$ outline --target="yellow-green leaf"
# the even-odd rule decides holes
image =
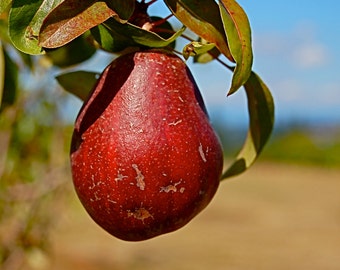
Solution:
[[[204,43],[196,41],[193,41],[185,46],[183,49],[183,55],[185,59],[187,59],[191,56],[194,56],[205,53],[215,48],[215,44],[211,43]]]
[[[11,0],[1,0],[0,5],[0,15],[8,9],[11,3]]]
[[[241,7],[236,1],[232,0],[219,0],[220,11],[224,27],[225,32],[227,37],[229,48],[231,52],[232,56],[236,62],[236,67],[235,67],[231,86],[228,95],[232,94],[240,88],[247,80],[250,75],[252,68],[253,57],[251,41],[251,31],[249,21],[247,15]]]
[[[268,88],[260,78],[258,75],[252,72],[244,86],[247,96],[248,102],[249,124],[249,128],[246,140],[241,150],[235,160],[226,171],[222,174],[222,180],[241,173],[250,167],[258,157],[271,134],[274,124],[274,102],[271,94]]]
[[[207,63],[214,60],[218,58],[221,53],[215,45],[211,50],[209,50],[206,52],[198,54],[193,56],[193,62],[195,63],[199,63],[204,64],[202,63]],[[210,43],[205,40],[199,37],[198,40],[201,43],[206,44]]]

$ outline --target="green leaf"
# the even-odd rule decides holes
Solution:
[[[115,19],[122,23],[125,23],[130,18],[134,11],[135,7],[135,0],[113,0],[115,1],[109,0],[105,0],[106,4],[119,16],[115,16]]]
[[[4,107],[12,105],[15,101],[17,93],[18,77],[18,66],[13,62],[4,48],[2,48],[2,65],[4,68],[2,73],[0,76],[3,76],[3,79],[2,96],[0,105],[1,111]]]
[[[236,159],[231,165],[223,174],[221,180],[225,179],[243,172],[251,166],[259,155],[270,136],[274,125],[274,102],[270,91],[258,75],[252,72],[244,86],[247,96],[248,101],[249,123],[249,130],[244,144]]]
[[[230,61],[235,62],[230,52],[228,45],[227,38],[225,34],[223,25],[220,14],[219,8],[217,4],[214,0],[196,1],[198,0],[165,0],[165,2],[170,9],[173,13],[184,25],[190,29],[199,36],[209,42],[214,43],[221,53],[223,53]]]
[[[112,16],[117,15],[113,10],[109,8],[105,2],[92,0],[85,0],[81,1],[75,0],[66,0],[63,2],[50,12],[44,21],[40,30],[39,41],[40,46],[48,48],[55,48],[60,47],[71,41],[93,27],[103,22]]]
[[[165,20],[161,17],[155,16],[151,16],[150,18],[152,22],[156,24],[156,26],[153,27],[152,31],[156,33],[160,36],[165,39],[168,39],[172,37],[173,33],[175,33],[176,32],[172,26],[168,21],[163,21]],[[173,42],[168,45],[169,46],[172,48],[175,48],[176,44],[176,40],[173,41]],[[161,21],[162,21],[162,23],[158,25],[157,24]]]
[[[155,33],[146,30],[134,25],[130,23],[122,24],[111,18],[106,21],[102,24],[112,32],[115,37],[116,35],[126,37],[130,42],[126,45],[135,46],[142,45],[142,46],[159,48],[168,46],[178,38],[184,31],[186,27],[183,27],[172,35],[171,37],[166,39]]]
[[[95,47],[87,41],[87,35],[83,34],[62,47],[55,49],[46,49],[46,56],[52,60],[53,64],[59,67],[67,67],[78,64],[88,59],[93,56],[96,51]]]
[[[73,94],[79,98],[84,101],[95,85],[100,74],[99,73],[83,71],[73,71],[75,72],[71,72],[59,75],[56,78],[60,85],[67,91]]]
[[[220,52],[216,47],[215,45],[211,50],[209,50],[206,52],[195,55],[194,54],[193,61],[195,63],[199,63],[204,64],[202,63],[207,63],[214,60],[218,58],[221,53]],[[198,40],[199,42],[204,44],[208,44],[209,43],[205,40],[199,37]]]
[[[5,60],[4,53],[1,41],[0,39],[0,108],[1,108],[3,92],[4,88],[5,72]]]
[[[11,41],[8,35],[8,25],[6,21],[0,19],[0,39],[4,44],[7,43],[11,43]]]
[[[56,5],[63,0],[37,0],[33,1],[19,0],[13,0],[11,8],[9,14],[9,34],[12,42],[15,47],[19,50],[25,53],[34,55],[44,53],[41,47],[38,43],[38,39],[39,31],[43,21],[46,16],[55,5]]]
[[[103,50],[110,52],[119,52],[126,48],[130,44],[130,40],[126,37],[117,33],[114,33],[107,28],[103,25],[102,24],[95,27],[90,30],[92,35],[97,42]]]
[[[206,53],[216,47],[214,43],[204,43],[196,41],[193,41],[185,46],[183,49],[183,55],[185,59],[187,59],[191,56],[194,56]]]
[[[184,30],[184,28],[177,33],[173,30],[169,22],[165,22],[153,29],[154,32],[148,31],[130,23],[122,24],[113,19],[109,19],[101,25],[98,26],[91,29],[91,33],[102,49],[111,52],[119,52],[128,47],[144,46],[155,47],[161,47],[170,46],[174,48],[176,39]],[[154,22],[156,22],[162,18],[153,16],[149,18]]]
[[[236,67],[235,67],[231,86],[228,95],[233,93],[239,89],[247,80],[250,75],[252,67],[253,57],[251,41],[251,33],[249,21],[247,16],[243,9],[238,5],[236,1],[232,0],[220,0],[219,5],[222,19],[224,27],[227,37],[230,50],[233,57],[236,62]]]
[[[217,59],[220,54],[220,52],[215,46],[213,49],[205,53],[199,54],[194,56],[193,62],[202,64],[210,62],[216,59]]]

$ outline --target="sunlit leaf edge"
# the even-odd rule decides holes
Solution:
[[[247,80],[251,73],[252,66],[253,60],[253,56],[251,40],[251,30],[249,21],[247,15],[242,8],[236,1],[232,0],[219,0],[219,4],[220,12],[229,47],[231,53],[233,57],[236,62],[236,66],[233,72],[232,82],[229,90],[228,95],[235,93]]]

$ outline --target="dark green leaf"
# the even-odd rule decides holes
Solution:
[[[117,15],[113,10],[109,8],[105,2],[92,0],[84,0],[80,1],[76,0],[65,0],[48,14],[48,15],[44,21],[40,30],[39,39],[40,46],[48,48],[55,48],[60,47],[71,41],[93,27],[108,19],[109,17]]]
[[[159,21],[163,21],[160,25],[156,25],[152,30],[164,39],[168,39],[172,37],[172,35],[176,32],[168,21],[164,21],[163,18],[156,16],[151,16],[150,18],[153,23],[158,24]],[[168,45],[172,48],[175,48],[176,42],[176,40],[173,41],[173,42]]]
[[[13,0],[11,8],[9,14],[9,34],[13,44],[17,49],[25,53],[34,55],[44,53],[40,45],[39,47],[38,41],[38,37],[41,25],[43,21],[46,16],[55,5],[56,5],[63,0],[37,0],[33,1],[19,0]]]
[[[0,108],[3,109],[4,107],[12,105],[15,101],[17,93],[18,75],[18,69],[17,65],[13,62],[7,53],[6,50],[2,49],[2,64],[4,67],[2,74],[0,76],[4,76],[3,78],[2,97],[0,105]]]
[[[259,155],[270,136],[274,125],[274,102],[269,90],[259,76],[252,72],[248,80],[244,86],[247,96],[248,101],[249,123],[249,128],[246,140],[241,151],[236,158],[236,159],[226,171],[222,174],[222,180],[241,173],[250,167]]]
[[[79,98],[84,101],[96,83],[98,78],[100,74],[94,72],[80,71],[76,71],[74,72],[73,72],[62,74],[56,77],[57,80],[62,87],[67,91],[73,94]]]
[[[238,5],[236,1],[232,0],[220,0],[219,5],[222,19],[224,27],[227,37],[230,50],[233,57],[236,62],[236,67],[235,67],[231,86],[228,95],[232,94],[240,88],[247,80],[250,75],[252,67],[253,56],[251,42],[251,34],[250,25],[246,14],[242,8]]]
[[[105,0],[106,4],[119,16],[115,17],[115,18],[122,23],[125,23],[131,16],[132,15],[135,8],[135,0],[113,0],[115,1],[109,0]]]
[[[227,39],[224,30],[223,25],[220,14],[219,8],[217,4],[214,0],[196,1],[198,0],[165,0],[165,2],[179,20],[186,26],[199,36],[207,41],[216,45],[216,46],[229,60],[234,62],[233,58],[229,50]]]
[[[90,44],[87,40],[86,34],[84,34],[71,41],[71,42],[59,48],[55,49],[46,49],[46,54],[52,61],[54,65],[61,67],[67,67],[78,64],[88,59],[93,56],[96,51],[95,47]]]
[[[137,26],[130,23],[122,24],[113,19],[109,19],[101,25],[91,29],[91,32],[96,41],[98,42],[102,49],[111,52],[119,52],[128,47],[144,46],[153,47],[164,47],[169,46],[174,47],[176,38],[184,31],[184,28],[180,30],[176,33],[168,22],[165,22],[160,25],[155,27],[152,32],[141,28]],[[152,21],[156,22],[162,18],[156,17],[149,17]]]
[[[130,40],[126,37],[117,33],[113,33],[113,31],[111,31],[103,25],[99,25],[91,29],[91,33],[102,49],[109,52],[119,52],[129,46],[130,42]]]

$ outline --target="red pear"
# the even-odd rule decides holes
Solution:
[[[90,96],[83,106],[76,120],[71,149],[71,161],[73,180],[76,191],[83,205],[93,220],[109,233],[123,240],[134,241],[144,240],[173,231],[183,226],[207,206],[212,199],[218,187],[223,165],[223,157],[220,143],[207,117],[203,101],[196,84],[186,65],[178,56],[164,50],[152,50],[131,53],[118,57],[103,72]]]

